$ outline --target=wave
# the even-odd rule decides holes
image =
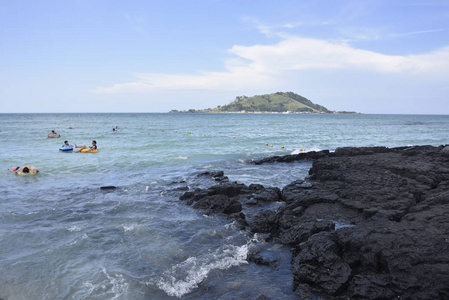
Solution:
[[[208,253],[202,256],[189,258],[183,262],[176,265],[162,275],[162,278],[156,282],[156,285],[168,295],[171,296],[175,296],[179,298],[186,294],[190,293],[194,289],[205,279],[212,270],[225,270],[237,265],[247,264],[247,257],[249,249],[249,243],[241,246],[228,245],[223,248],[221,248],[212,253]]]
[[[289,154],[294,155],[305,152],[318,151],[322,151],[323,149],[319,147],[312,147],[305,149],[306,148],[295,149]]]

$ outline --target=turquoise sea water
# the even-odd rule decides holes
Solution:
[[[261,294],[278,299],[294,299],[289,264],[289,249],[273,242],[265,242],[262,237],[238,230],[223,216],[206,216],[179,201],[180,189],[211,186],[214,180],[197,176],[202,172],[221,169],[233,181],[282,187],[294,180],[306,178],[310,162],[283,164],[255,165],[248,163],[251,159],[274,155],[297,153],[304,147],[306,151],[332,149],[343,146],[375,146],[440,145],[449,143],[449,115],[338,115],[280,114],[0,114],[0,212],[0,298],[9,299],[168,299],[255,298]],[[66,139],[71,143],[90,145],[96,139],[100,152],[94,154],[68,153],[57,150]],[[279,268],[254,265],[246,261],[247,253],[258,251],[278,259]],[[41,171],[36,176],[19,177],[7,169],[26,164],[33,165]],[[61,134],[61,138],[50,139],[46,136],[52,129]],[[101,191],[100,186],[117,185],[115,191]],[[119,132],[111,133],[114,126],[119,128]]]

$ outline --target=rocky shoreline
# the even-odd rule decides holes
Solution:
[[[300,299],[311,299],[318,295],[326,299],[449,299],[449,147],[418,146],[391,148],[382,147],[340,148],[334,152],[323,151],[271,157],[251,162],[255,164],[285,162],[308,159],[314,161],[307,179],[292,182],[282,189],[266,187],[256,184],[246,185],[228,181],[222,172],[209,172],[201,175],[214,177],[218,184],[208,188],[185,192],[179,197],[185,203],[210,214],[214,213],[225,214],[243,229],[262,234],[268,239],[277,240],[291,247],[294,288]],[[271,263],[254,253],[247,260],[266,265]]]

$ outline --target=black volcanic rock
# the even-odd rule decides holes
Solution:
[[[311,236],[302,244],[296,247],[293,261],[295,282],[299,285],[306,283],[316,293],[338,298],[385,299],[399,298],[404,299],[449,299],[449,192],[449,159],[442,153],[442,147],[421,146],[412,148],[381,148],[347,149],[335,152],[334,156],[316,160],[310,171],[312,187],[304,189],[298,181],[284,188],[284,195],[289,203],[301,206],[304,210],[301,218],[309,217],[335,221],[339,226],[338,230],[322,232]],[[327,205],[327,209],[322,208],[311,211],[312,207]]]
[[[101,186],[100,189],[103,190],[113,190],[117,188],[116,186]]]
[[[263,233],[292,247],[292,262],[295,290],[300,297],[322,296],[326,299],[449,299],[449,147],[416,146],[408,147],[388,148],[384,147],[340,148],[334,152],[322,151],[312,154],[269,158],[252,163],[269,163],[293,161],[297,159],[312,159],[313,163],[308,179],[293,181],[282,189],[268,188],[255,184],[248,186],[242,184],[225,182],[209,188],[185,193],[179,198],[211,213],[224,213],[252,232]],[[249,259],[260,264],[267,264],[255,254]]]
[[[289,162],[301,160],[310,160],[325,157],[330,155],[330,154],[329,150],[323,150],[321,151],[313,151],[296,154],[281,156],[273,156],[251,161],[251,163],[258,165],[260,164],[267,163]]]

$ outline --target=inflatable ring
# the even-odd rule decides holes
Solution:
[[[49,134],[48,133],[47,138],[60,138],[61,137],[60,134]]]
[[[85,149],[80,150],[80,153],[96,153],[100,151],[97,149],[83,148]]]
[[[19,171],[16,171],[16,174],[20,176],[30,176],[35,175],[39,172],[38,169],[37,169],[33,166],[26,166],[24,167],[28,167],[29,171],[28,173],[23,172],[23,168],[20,168]]]
[[[58,148],[60,149],[58,150],[63,151],[73,151],[73,147],[69,147],[64,145]]]

